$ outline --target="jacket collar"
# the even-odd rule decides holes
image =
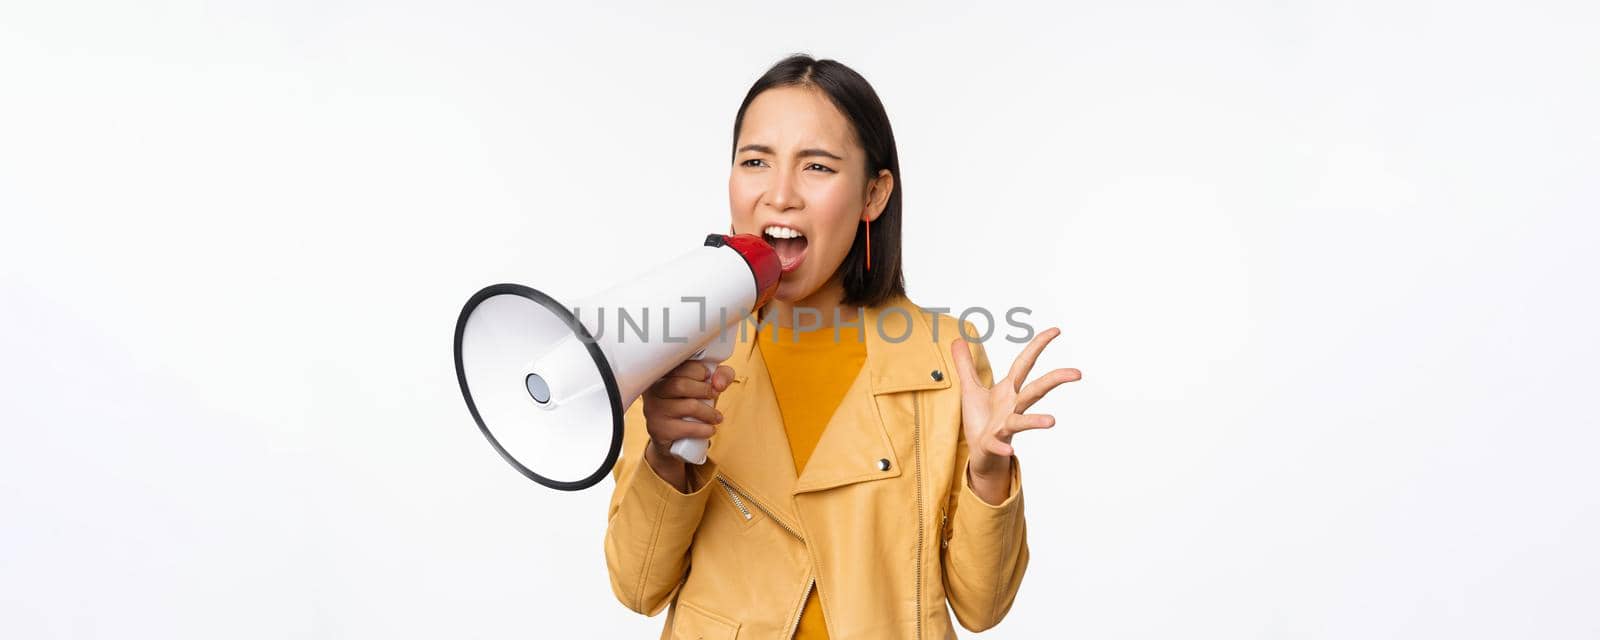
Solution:
[[[792,498],[796,495],[857,483],[900,476],[904,461],[896,458],[888,424],[911,419],[912,415],[884,414],[897,405],[879,402],[881,396],[900,392],[949,388],[952,374],[941,347],[958,336],[939,336],[938,342],[921,310],[902,295],[878,306],[866,308],[860,318],[867,351],[866,362],[833,415],[803,472],[797,477],[772,385],[760,350],[755,345],[756,339],[771,339],[769,334],[757,334],[755,313],[745,319],[732,355],[724,362],[735,369],[735,380],[742,388],[723,409],[726,419],[711,445],[722,475],[794,530],[801,531]],[[889,460],[889,470],[881,469],[880,460]]]
[[[902,294],[880,305],[866,308],[860,318],[867,347],[867,359],[864,369],[868,374],[868,386],[872,395],[915,390],[948,388],[951,384],[942,345],[960,336],[941,335],[935,340],[934,332],[920,308]],[[770,334],[756,335],[757,317],[753,312],[744,321],[732,355],[724,362],[735,369],[736,379],[745,380],[753,354],[759,359],[759,352],[755,347],[756,339],[771,339]],[[937,380],[934,374],[935,370],[940,372]],[[765,376],[764,362],[761,370]]]

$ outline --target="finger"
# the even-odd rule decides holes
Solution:
[[[976,371],[965,338],[959,338],[952,341],[951,350],[954,364],[962,385],[964,389],[976,387],[981,389],[981,381]]]
[[[711,424],[717,423],[720,414],[713,405],[707,404],[707,400],[690,398],[675,398],[667,399],[651,398],[645,407],[645,414],[647,421],[666,421],[683,419],[687,417]]]
[[[674,441],[686,438],[709,438],[716,434],[716,427],[712,425],[682,420],[669,420],[660,421],[652,435],[655,440],[664,446],[669,446]]]
[[[1047,344],[1061,333],[1058,328],[1052,327],[1042,332],[1027,345],[1013,362],[1007,377],[1013,386],[1013,390],[1019,390],[1038,357]]]
[[[716,371],[712,378],[712,385],[717,392],[724,391],[730,385],[734,378],[736,373],[732,367],[725,365],[719,365]]]
[[[702,361],[696,360],[689,360],[680,364],[670,371],[663,377],[681,377],[699,381],[703,381],[707,379],[707,370],[705,365]]]
[[[1053,370],[1024,386],[1019,393],[1013,411],[1020,413],[1025,411],[1049,392],[1061,384],[1081,379],[1081,373],[1077,369],[1067,368]]]
[[[684,398],[680,399],[662,400],[665,405],[665,415],[669,418],[692,418],[710,424],[720,423],[723,418],[721,412],[701,400]]]
[[[653,394],[660,399],[694,398],[713,399],[718,391],[709,383],[676,376],[670,376],[663,379],[653,387]]]
[[[995,438],[988,438],[984,445],[984,449],[993,455],[1005,457],[1009,457],[1014,453],[1014,449],[1009,443],[1003,442]]]
[[[995,433],[996,438],[1004,442],[1009,442],[1012,436],[1019,432],[1028,430],[1049,428],[1055,425],[1055,418],[1048,414],[1012,414],[1006,421]]]
[[[658,396],[659,389],[674,379],[684,379],[692,381],[703,382],[707,381],[707,371],[703,361],[691,360],[679,364],[652,384],[650,388],[653,392],[649,395],[660,397],[673,397],[669,396]]]

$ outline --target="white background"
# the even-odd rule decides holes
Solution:
[[[1026,477],[1032,563],[1013,611],[989,638],[1593,638],[1600,634],[1600,423],[1596,414],[1600,180],[1600,11],[1591,3],[1084,3],[1046,8],[810,3],[712,8],[310,1],[245,3],[7,3],[0,11],[0,635],[12,638],[349,638],[654,637],[662,622],[627,612],[610,594],[601,545],[610,480],[585,494],[558,494],[529,483],[498,459],[471,422],[454,383],[449,336],[462,301],[482,284],[511,280],[579,296],[677,254],[727,225],[726,182],[732,116],[746,88],[770,63],[795,50],[839,59],[865,74],[886,102],[902,153],[909,294],[923,306],[1031,306],[1035,322],[1065,329],[1040,366],[1076,366],[1086,375],[1041,405],[1060,425],[1017,439]],[[996,340],[990,356],[1003,368],[1017,346]]]

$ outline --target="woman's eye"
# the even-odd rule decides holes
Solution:
[[[813,170],[818,170],[827,173],[833,173],[834,170],[826,166],[816,163],[812,163],[806,168]]]
[[[748,159],[742,162],[741,161],[741,166],[750,167],[758,167],[765,166],[765,162],[760,159]]]

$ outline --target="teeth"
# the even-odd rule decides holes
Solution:
[[[767,227],[762,231],[766,235],[781,239],[803,237],[803,233],[791,228],[773,225]]]

